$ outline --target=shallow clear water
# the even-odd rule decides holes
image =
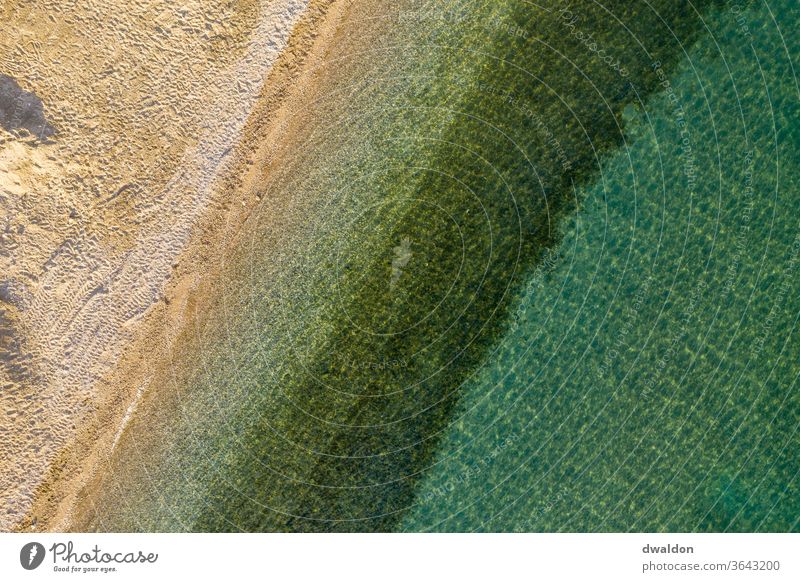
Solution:
[[[154,380],[161,393],[138,412],[87,517],[99,529],[215,530],[788,530],[797,528],[798,318],[797,86],[790,60],[796,53],[797,9],[788,4],[753,7],[664,1],[647,10],[638,3],[546,3],[408,3],[395,12],[355,16],[322,70],[323,98],[310,107],[308,125],[265,187],[265,204],[232,251],[219,297],[169,369]],[[299,211],[276,230],[269,197],[296,197]]]
[[[735,14],[729,6],[705,19],[710,31],[690,48],[671,81],[677,104],[665,92],[625,111],[626,147],[604,163],[602,178],[577,192],[586,201],[569,225],[556,257],[531,277],[514,310],[514,325],[465,392],[460,417],[440,447],[439,464],[420,489],[418,506],[404,521],[405,529],[533,530],[760,531],[796,529],[800,508],[798,492],[798,328],[798,163],[797,90],[788,56],[797,53],[794,27],[781,25],[782,39],[765,6]],[[678,109],[684,110],[691,150],[683,145]],[[789,3],[769,5],[774,14],[793,14]],[[741,22],[758,33],[748,44]]]

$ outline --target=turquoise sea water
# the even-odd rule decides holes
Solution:
[[[404,529],[548,531],[781,531],[797,529],[800,512],[798,445],[800,349],[798,333],[798,178],[798,101],[790,55],[797,55],[796,19],[778,28],[765,5],[740,10],[732,3],[704,19],[710,30],[690,48],[670,81],[677,103],[664,91],[625,111],[626,145],[604,164],[602,179],[578,190],[585,203],[568,225],[556,257],[535,273],[518,299],[513,327],[466,391],[458,419],[440,446],[438,463],[419,490],[417,507],[405,518]],[[797,18],[796,6],[770,4],[772,14]],[[691,151],[684,146],[679,110],[686,118]]]
[[[165,372],[159,373],[118,448],[102,487],[87,503],[85,527],[110,530],[401,531],[790,530],[798,528],[798,397],[797,274],[800,258],[797,188],[798,88],[795,78],[797,8],[789,3],[664,2],[649,3],[407,2],[394,11],[353,11],[320,74],[324,97],[308,106],[298,144],[287,144],[288,160],[271,171],[262,206],[233,246],[217,300]],[[270,198],[296,199],[294,213],[278,218]]]

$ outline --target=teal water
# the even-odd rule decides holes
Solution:
[[[459,413],[403,527],[408,530],[611,531],[797,531],[800,512],[798,444],[800,348],[797,325],[800,306],[797,290],[800,243],[798,203],[798,91],[790,58],[797,55],[796,4],[770,3],[771,12],[784,18],[775,22],[765,4],[739,11],[732,3],[705,19],[710,31],[688,50],[671,82],[677,103],[665,91],[625,111],[626,147],[604,163],[602,179],[578,190],[585,203],[568,225],[557,254],[532,276],[517,300],[513,327],[465,392]],[[684,147],[677,110],[684,111],[691,151]]]
[[[798,361],[796,271],[798,266],[797,137],[798,90],[791,61],[796,54],[797,9],[786,2],[776,23],[766,5],[663,1],[650,3],[406,2],[395,13],[354,11],[320,72],[323,97],[301,114],[299,137],[264,186],[264,202],[232,249],[216,302],[199,318],[195,333],[151,384],[157,396],[143,403],[118,447],[100,491],[90,501],[86,527],[107,530],[294,531],[789,530],[797,528]],[[294,199],[295,210],[278,221],[270,199]]]

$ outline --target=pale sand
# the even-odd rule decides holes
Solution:
[[[80,493],[101,469],[147,388],[152,368],[167,360],[192,311],[201,309],[223,250],[260,197],[258,186],[292,124],[285,122],[311,88],[296,86],[300,67],[314,67],[348,2],[289,0],[229,3],[191,1],[178,8],[163,0],[141,1],[121,7],[110,0],[92,3],[91,8],[63,7],[61,0],[49,0],[47,12],[7,3],[0,14],[7,27],[0,31],[0,70],[43,99],[47,118],[59,132],[53,144],[36,146],[6,134],[0,148],[0,264],[4,337],[0,373],[0,530],[67,530]]]

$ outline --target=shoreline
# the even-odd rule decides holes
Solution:
[[[214,295],[214,280],[227,247],[251,212],[262,200],[258,185],[269,171],[269,165],[262,166],[260,162],[273,160],[282,144],[278,141],[292,126],[287,120],[304,96],[308,88],[295,85],[300,72],[322,55],[335,28],[329,17],[345,8],[335,0],[311,0],[293,25],[285,46],[271,65],[259,92],[243,123],[240,135],[233,147],[226,151],[218,173],[213,179],[208,205],[194,223],[187,243],[179,252],[173,264],[173,270],[157,300],[143,315],[117,362],[107,374],[99,378],[94,388],[97,398],[94,414],[78,427],[73,438],[59,450],[44,479],[36,489],[31,507],[11,531],[70,531],[79,518],[81,502],[90,501],[81,493],[101,485],[104,464],[108,461],[142,398],[147,398],[155,387],[148,385],[154,370],[169,365],[171,356],[182,334],[186,333],[194,317]]]

